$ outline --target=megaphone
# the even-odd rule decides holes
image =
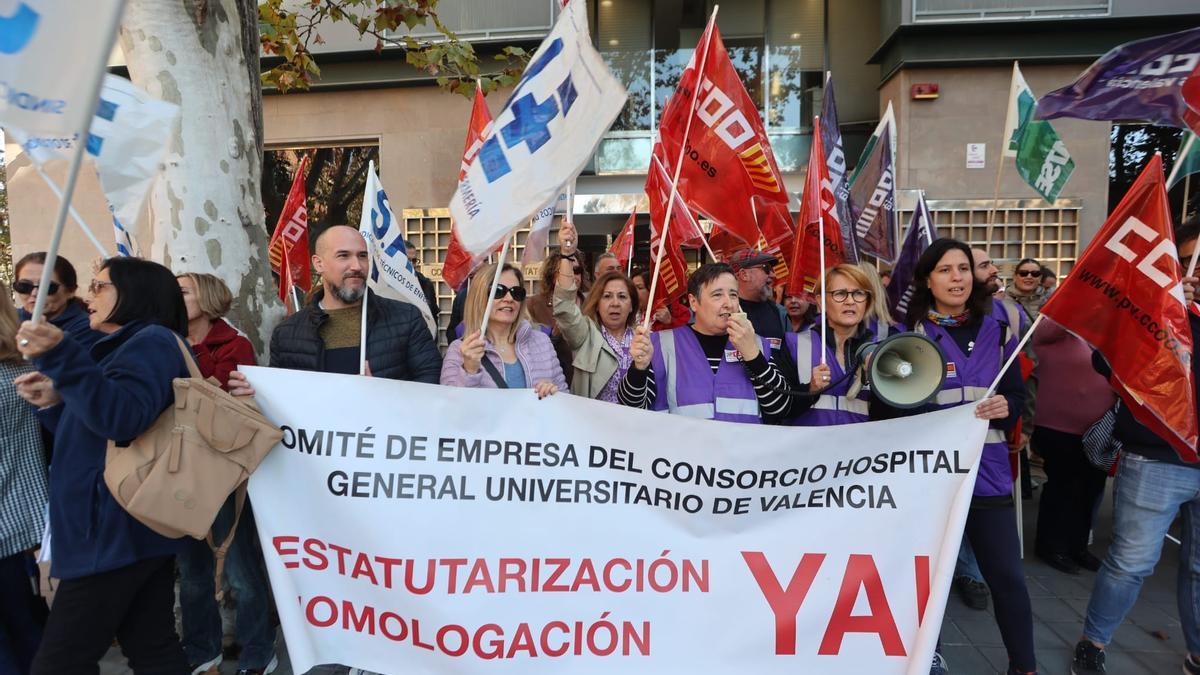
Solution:
[[[946,360],[938,345],[923,334],[912,332],[905,332],[893,335],[880,342],[864,345],[857,351],[857,360],[861,363],[870,356],[870,364],[866,371],[867,382],[877,398],[891,407],[909,409],[921,406],[936,397],[944,382],[946,373]]]

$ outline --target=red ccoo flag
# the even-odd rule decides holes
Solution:
[[[660,229],[665,216],[665,205],[670,195],[670,178],[656,152],[652,154],[645,187],[648,198],[651,221],[656,232]],[[686,248],[700,248],[704,246],[704,234],[697,221],[677,192],[670,224],[672,236],[679,246]],[[656,150],[662,146],[656,145]]]
[[[787,205],[788,197],[755,103],[748,94],[728,55],[714,22],[710,21],[661,118],[660,134],[667,170],[672,173],[684,143],[684,135],[696,86],[700,89],[680,173],[678,192],[690,208],[707,216],[719,227],[751,247],[759,240],[759,223],[751,206],[751,199],[757,197]],[[703,75],[697,72],[702,61],[704,65]],[[706,46],[707,58],[701,58]]]
[[[305,186],[304,179],[310,156],[304,155],[296,170],[293,182],[268,246],[269,259],[272,271],[279,276],[279,297],[288,307],[287,299],[293,285],[308,293],[311,289],[311,266],[308,242],[308,229]],[[285,269],[284,260],[288,263]]]
[[[1064,281],[1041,309],[1041,313],[1094,346],[1112,366],[1114,387],[1136,419],[1169,443],[1184,461],[1197,463],[1197,422],[1195,393],[1190,363],[1193,343],[1181,281],[1183,273],[1174,243],[1161,157],[1155,154]]]
[[[610,252],[616,255],[622,269],[628,269],[629,262],[633,256],[634,248],[634,232],[637,216],[636,210],[631,213],[623,227],[609,249]]]
[[[471,162],[482,146],[487,132],[493,121],[492,115],[486,105],[482,91],[477,86],[458,179],[463,179]],[[463,282],[479,265],[483,258],[475,259],[462,247],[452,226],[451,236],[442,270],[442,279],[456,292]]]
[[[791,254],[790,277],[787,290],[787,295],[798,295],[812,302],[816,301],[815,293],[825,270],[843,262],[843,245],[840,228],[836,213],[836,199],[825,161],[820,132],[820,120],[815,118],[808,170],[799,215],[798,225]],[[824,270],[821,264],[821,252],[822,240],[824,247]]]

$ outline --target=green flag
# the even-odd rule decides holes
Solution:
[[[1075,166],[1065,145],[1048,121],[1034,119],[1037,102],[1014,61],[1005,133],[1009,143],[1003,154],[1015,157],[1016,169],[1023,179],[1050,203],[1054,203],[1073,171]]]
[[[1195,134],[1185,131],[1168,180],[1168,191],[1187,176],[1191,174],[1200,172],[1200,143]]]

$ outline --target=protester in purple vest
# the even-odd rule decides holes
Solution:
[[[694,324],[657,332],[649,337],[639,325],[631,349],[633,363],[618,389],[618,400],[625,405],[699,418],[746,423],[780,423],[787,408],[786,383],[777,365],[768,359],[771,355],[770,343],[756,335],[746,316],[740,312],[737,280],[730,265],[712,262],[697,269],[688,280],[688,301],[695,316]]]
[[[870,277],[858,265],[840,264],[827,271],[821,292],[825,294],[827,313],[827,342],[822,350],[822,332],[820,326],[814,326],[803,333],[785,335],[786,350],[797,365],[798,389],[810,391],[812,395],[795,397],[793,411],[799,413],[788,422],[797,426],[821,426],[862,422],[868,420],[868,398],[855,383],[859,364],[855,357],[860,346],[876,341],[876,332],[866,319],[875,295]]]
[[[934,404],[908,412],[889,409],[876,399],[872,399],[871,419],[974,403],[977,417],[991,421],[964,530],[994,600],[996,620],[1010,661],[1008,674],[1036,673],[1031,606],[1023,572],[1012,491],[1013,484],[1004,432],[1017,422],[1026,393],[1017,368],[1013,367],[1003,373],[994,395],[982,398],[1017,345],[1017,339],[993,315],[992,298],[985,284],[975,280],[970,248],[960,241],[944,238],[934,241],[916,263],[914,284],[915,290],[908,307],[907,322],[915,330],[926,334],[938,344],[947,360],[946,378]]]
[[[442,385],[483,388],[534,388],[540,399],[568,388],[559,360],[549,337],[530,323],[525,305],[526,291],[520,269],[506,263],[496,285],[490,285],[496,270],[495,264],[481,267],[473,274],[463,316],[468,333],[450,344],[443,362],[440,381]],[[487,324],[487,337],[480,332],[490,295],[494,300]]]

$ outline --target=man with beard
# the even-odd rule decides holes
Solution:
[[[737,278],[741,311],[745,312],[756,334],[767,339],[770,343],[773,352],[778,350],[790,325],[786,312],[783,307],[774,301],[773,295],[775,257],[754,249],[746,249],[733,255],[729,262]]]
[[[358,375],[361,332],[361,315],[369,265],[367,245],[358,230],[339,224],[327,229],[316,239],[312,261],[323,286],[315,292],[309,304],[279,324],[272,334],[269,366],[274,367]],[[442,359],[419,309],[411,304],[380,297],[371,292],[367,305],[367,374],[392,379],[438,383]]]

